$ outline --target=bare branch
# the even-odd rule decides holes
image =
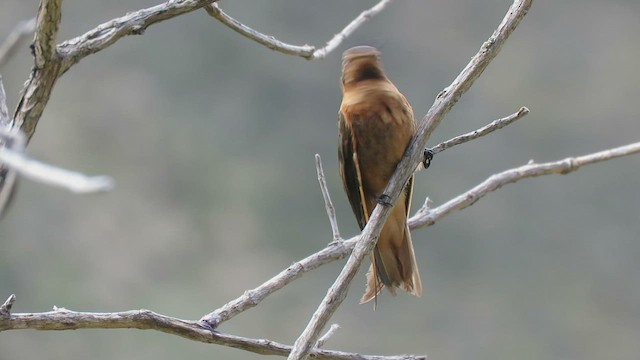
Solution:
[[[0,78],[0,150],[8,148],[15,148],[24,149],[24,141],[21,142],[20,138],[17,139],[12,136],[2,136],[2,134],[11,133],[10,127],[11,121],[6,104],[6,96],[1,75]],[[16,180],[16,172],[4,165],[0,165],[0,220],[4,215],[11,201],[14,192]]]
[[[8,318],[11,314],[11,309],[13,305],[15,302],[16,298],[15,294],[11,294],[7,300],[1,305],[0,306],[0,319],[4,318]]]
[[[360,26],[383,10],[392,0],[382,0],[373,7],[363,12],[344,28],[341,32],[337,34],[322,48],[315,50],[312,57],[314,59],[320,59],[324,58],[337,47]]]
[[[41,0],[40,3],[36,23],[36,29],[34,43],[34,47],[35,63],[37,68],[43,68],[49,62],[56,57],[56,39],[61,17],[61,12],[62,0]]]
[[[363,259],[374,247],[381,230],[394,202],[417,167],[429,136],[450,110],[496,56],[504,43],[526,14],[533,0],[515,0],[511,7],[501,23],[487,42],[483,44],[480,50],[471,60],[450,86],[438,95],[435,102],[419,126],[416,135],[409,146],[403,158],[391,179],[379,203],[372,213],[348,261],[316,311],[305,329],[296,341],[293,350],[287,359],[294,360],[306,359],[312,347],[316,342],[323,328],[346,296],[349,285],[358,270]]]
[[[335,209],[331,200],[326,181],[325,176],[323,169],[320,155],[316,153],[315,157],[316,163],[316,167],[318,179],[322,193],[328,218],[332,229],[333,241],[338,241],[342,240],[339,230],[336,215]]]
[[[137,310],[109,313],[76,312],[61,308],[57,308],[53,311],[41,313],[15,313],[4,317],[0,316],[0,331],[19,329],[58,330],[93,329],[129,329],[154,330],[183,337],[191,340],[236,348],[264,355],[275,355],[286,356],[291,350],[290,346],[264,339],[254,339],[221,333],[204,328],[195,322],[170,317],[147,310]],[[357,360],[392,360],[427,359],[423,356],[411,356],[407,355],[395,356],[373,356],[337,351],[315,349],[312,353],[316,359]]]
[[[316,348],[320,348],[324,346],[324,345],[340,328],[341,327],[337,324],[332,324],[327,332],[318,340],[316,344]]]
[[[173,18],[186,13],[191,12],[211,3],[217,0],[170,0],[161,4],[148,8],[129,13],[121,17],[113,19],[98,26],[82,35],[64,42],[57,46],[57,50],[63,59],[61,69],[61,75],[65,72],[73,65],[89,55],[93,54],[106,48],[114,43],[123,37],[130,35],[141,35],[150,26],[159,22]]]
[[[523,179],[553,174],[567,174],[577,170],[582,166],[633,154],[640,153],[640,142],[577,157],[572,157],[557,161],[539,164],[531,163],[493,175],[478,185],[440,206],[430,209],[426,204],[408,221],[409,227],[413,229],[432,225],[437,220],[455,211],[459,211],[474,204],[481,198],[505,185],[519,181]]]
[[[219,324],[257,305],[263,300],[271,294],[292,282],[307,272],[333,261],[344,258],[354,247],[357,237],[347,240],[330,243],[326,248],[295,263],[261,285],[253,289],[245,291],[243,295],[219,308],[211,313],[204,316],[200,320],[207,326],[213,328],[217,328]]]
[[[2,76],[0,74],[0,128],[7,129],[11,125],[11,121],[8,110],[6,102],[6,95],[4,87],[2,80]]]
[[[35,29],[36,19],[32,17],[32,19],[20,21],[14,28],[10,33],[5,40],[0,46],[0,68],[2,68],[15,53],[18,48],[23,42]]]
[[[521,107],[519,111],[506,117],[492,121],[492,122],[476,130],[462,135],[457,136],[451,139],[441,143],[429,149],[434,155],[454,146],[462,144],[488,134],[494,131],[502,128],[520,119],[529,113],[529,109],[525,107]]]
[[[270,49],[289,55],[297,55],[311,60],[315,47],[307,45],[299,46],[287,44],[278,40],[272,36],[263,34],[243,24],[222,11],[217,4],[212,4],[204,7],[208,14],[238,33],[256,42],[265,46]]]
[[[299,56],[309,60],[325,58],[328,54],[336,48],[359,27],[368,20],[383,10],[392,0],[382,0],[371,8],[364,11],[350,23],[340,32],[333,37],[323,48],[318,49],[314,46],[306,45],[298,46],[285,43],[272,36],[266,35],[243,24],[222,11],[217,4],[213,4],[205,6],[207,13],[238,33],[271,49],[285,54]]]
[[[14,116],[12,126],[16,126],[24,132],[28,141],[34,133],[38,121],[49,99],[53,87],[59,75],[59,67],[60,61],[56,49],[56,41],[61,15],[62,0],[41,0],[36,21],[36,28],[34,42],[34,59],[35,65],[26,84]]]
[[[107,176],[89,176],[73,171],[60,168],[34,160],[21,153],[4,148],[0,149],[0,163],[16,171],[21,175],[35,181],[50,185],[64,188],[75,193],[91,193],[108,191],[112,189],[114,185],[113,179]]]

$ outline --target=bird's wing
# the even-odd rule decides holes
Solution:
[[[348,124],[342,111],[339,114],[339,147],[340,173],[346,193],[361,230],[364,228],[368,220],[369,214],[367,207],[363,190],[362,179],[357,151],[356,140],[353,135],[351,127]]]

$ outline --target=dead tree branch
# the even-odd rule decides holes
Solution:
[[[376,206],[353,251],[346,264],[304,330],[296,341],[293,350],[287,359],[294,360],[306,359],[313,346],[317,341],[321,331],[345,298],[350,284],[366,254],[370,253],[374,246],[381,230],[394,202],[417,167],[429,136],[459,99],[471,86],[497,54],[506,40],[519,24],[532,4],[532,0],[516,0],[511,7],[501,23],[487,42],[483,44],[480,50],[449,87],[442,91],[418,127],[417,134],[412,141],[382,196],[382,201]]]
[[[529,113],[529,109],[525,107],[521,107],[519,111],[506,117],[496,120],[476,130],[453,138],[437,145],[429,149],[434,155],[454,146],[462,144],[486,135],[494,131],[502,128],[520,119]]]
[[[566,174],[578,170],[580,167],[633,154],[640,153],[640,142],[631,144],[591,154],[575,157],[571,157],[557,161],[538,164],[532,162],[528,164],[493,175],[478,185],[462,194],[435,208],[431,208],[426,204],[412,217],[408,221],[410,228],[414,229],[432,225],[439,219],[455,211],[459,211],[472,205],[486,195],[504,186],[524,179],[553,174]]]
[[[335,208],[333,205],[328,189],[323,169],[320,155],[316,153],[315,157],[317,174],[319,183],[323,197],[328,218],[332,229],[333,241],[338,241],[342,240],[339,230],[336,215]]]
[[[105,313],[77,312],[55,307],[53,311],[41,313],[10,313],[11,306],[15,300],[15,296],[11,295],[4,305],[0,306],[0,331],[23,329],[50,330],[98,329],[126,329],[155,330],[196,341],[232,347],[264,355],[275,355],[286,356],[292,347],[265,339],[253,339],[222,333],[204,328],[196,322],[169,317],[145,309],[120,312]],[[401,355],[397,356],[378,356],[327,350],[315,349],[311,355],[318,359],[335,360],[427,360],[424,356]]]
[[[285,43],[272,36],[266,35],[245,25],[222,11],[217,4],[213,4],[205,6],[207,13],[241,35],[246,37],[272,50],[280,52],[284,54],[298,56],[302,57],[308,60],[320,59],[324,58],[337,47],[360,26],[383,10],[393,0],[382,0],[371,8],[364,11],[351,22],[340,32],[327,42],[325,46],[319,49],[313,46],[307,45],[298,46]]]

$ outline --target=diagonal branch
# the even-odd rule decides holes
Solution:
[[[285,43],[272,36],[264,34],[245,25],[222,11],[217,4],[213,4],[205,6],[207,13],[238,33],[272,50],[280,52],[289,55],[299,56],[309,60],[320,59],[324,58],[337,47],[360,26],[383,10],[393,0],[382,0],[371,8],[364,11],[352,21],[340,32],[327,42],[325,46],[319,49],[313,46],[307,45],[298,46]]]
[[[0,165],[0,220],[4,215],[11,201],[14,192],[16,180],[16,172],[5,165]],[[6,103],[6,96],[1,75],[0,78],[0,134],[6,132],[10,132],[11,119],[9,115]],[[0,136],[0,150],[8,148],[15,148],[16,145],[22,148],[23,144],[16,143],[15,139],[6,139]]]
[[[41,0],[36,21],[36,29],[34,41],[34,50],[35,64],[37,68],[43,68],[56,57],[56,40],[61,17],[61,12],[62,0]]]
[[[434,155],[443,151],[451,147],[465,143],[486,135],[496,130],[498,130],[520,119],[529,113],[529,109],[525,107],[521,107],[517,112],[506,117],[492,121],[492,122],[478,129],[468,133],[460,135],[439,144],[429,149]]]
[[[33,134],[38,121],[47,103],[54,85],[59,76],[60,60],[56,50],[56,41],[61,15],[62,0],[41,0],[36,20],[36,29],[33,47],[34,61],[35,65],[26,84],[17,108],[15,112],[12,126],[21,129],[25,134],[28,141]]]
[[[480,50],[450,86],[438,95],[435,102],[419,126],[416,135],[409,146],[403,158],[391,179],[380,201],[372,213],[366,226],[351,255],[343,269],[316,311],[305,329],[296,341],[293,350],[288,359],[293,360],[305,359],[316,342],[323,328],[345,298],[350,284],[366,254],[372,250],[393,204],[418,165],[421,155],[429,136],[448,112],[481,74],[488,65],[496,56],[504,43],[526,14],[533,0],[515,0],[505,17],[488,41],[483,44]]]
[[[330,196],[327,185],[323,169],[320,155],[316,153],[315,157],[317,174],[319,183],[323,197],[328,218],[332,229],[333,241],[338,241],[342,240],[339,230],[337,220],[335,209]]]

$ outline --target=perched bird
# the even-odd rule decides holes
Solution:
[[[339,112],[339,153],[340,173],[346,193],[360,228],[364,228],[379,198],[383,193],[415,132],[416,127],[412,109],[407,100],[385,75],[378,50],[367,46],[358,46],[344,52],[343,57],[341,83],[343,97]],[[413,176],[390,212],[371,256],[372,264],[367,275],[367,288],[360,303],[371,301],[386,286],[391,293],[395,295],[395,289],[400,288],[416,296],[421,296],[422,286],[407,221],[411,201]]]

